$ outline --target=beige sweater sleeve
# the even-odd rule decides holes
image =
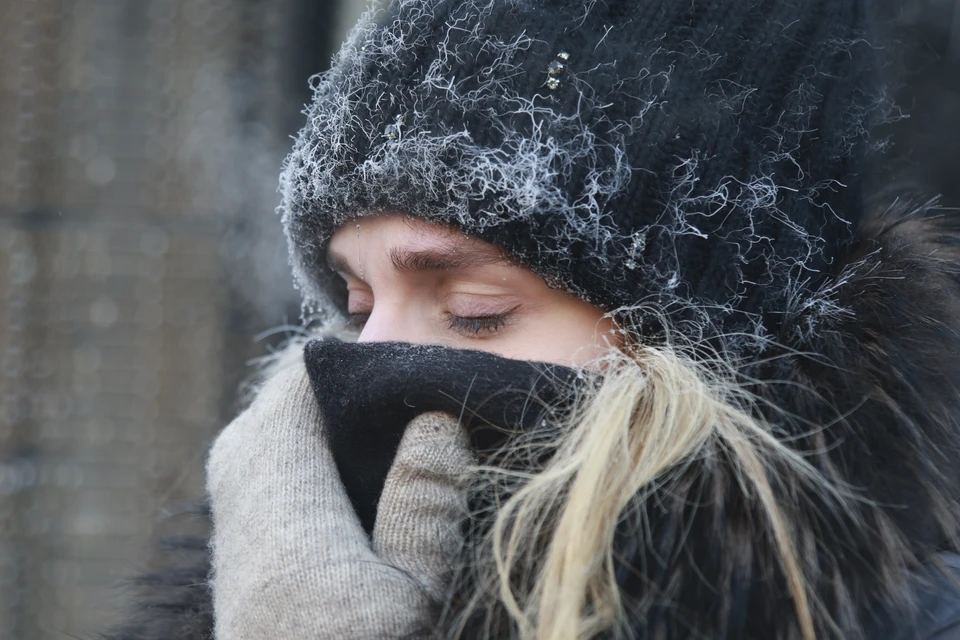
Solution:
[[[285,355],[250,407],[223,431],[212,448],[206,469],[214,524],[212,543],[215,631],[217,640],[350,638],[367,639],[404,637],[429,627],[429,598],[443,590],[443,576],[462,545],[460,526],[466,508],[462,480],[473,460],[462,429],[452,417],[439,413],[421,415],[409,425],[385,485],[372,542],[363,531],[343,489],[327,444],[317,405],[302,360],[301,348]]]

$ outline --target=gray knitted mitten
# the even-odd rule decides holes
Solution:
[[[455,419],[444,413],[425,413],[409,423],[382,493],[372,540],[366,535],[344,491],[326,441],[318,406],[303,364],[301,345],[285,353],[249,408],[227,426],[215,442],[207,462],[207,485],[213,513],[213,588],[216,640],[298,639],[369,639],[405,637],[429,632],[429,599],[442,593],[444,575],[458,556],[462,540],[460,525],[467,508],[463,484],[465,471],[475,462],[464,432]]]

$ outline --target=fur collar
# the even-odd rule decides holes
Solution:
[[[779,346],[740,368],[743,386],[760,400],[758,409],[780,439],[855,498],[842,508],[786,469],[773,469],[775,499],[785,510],[810,587],[817,638],[917,638],[930,621],[918,605],[917,576],[932,571],[944,552],[957,552],[960,521],[960,215],[929,206],[913,209],[897,204],[863,221],[853,252],[824,288],[789,311],[777,339]],[[772,540],[763,532],[764,512],[737,481],[730,455],[718,446],[638,498],[616,534],[617,579],[624,597],[626,637],[669,639],[692,638],[786,640],[800,637],[798,621]],[[516,637],[502,605],[493,598],[489,608],[477,612],[472,626],[484,630],[470,637]],[[469,571],[458,576],[460,593],[472,592]],[[939,593],[956,603],[957,593]]]
[[[778,338],[782,346],[744,369],[744,385],[762,399],[765,415],[779,438],[803,454],[817,469],[857,496],[852,508],[836,510],[796,478],[782,476],[774,490],[780,504],[786,506],[812,588],[818,638],[860,639],[877,621],[876,611],[898,611],[907,622],[911,610],[910,575],[942,551],[957,552],[960,511],[960,215],[928,206],[914,209],[898,204],[866,219],[860,228],[858,243],[836,278],[811,302],[791,310]],[[775,640],[799,637],[784,578],[776,568],[775,551],[754,535],[759,509],[734,481],[723,451],[719,451],[652,498],[649,508],[651,532],[654,547],[631,547],[628,534],[624,551],[633,567],[648,567],[643,577],[630,573],[623,583],[634,618],[629,627],[645,629],[649,637],[759,638]]]

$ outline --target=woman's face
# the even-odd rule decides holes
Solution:
[[[342,226],[332,238],[328,252],[328,263],[346,282],[349,293],[348,310],[360,330],[359,342],[390,341],[439,344],[484,350],[510,358],[550,362],[570,366],[585,366],[617,342],[613,323],[602,310],[563,291],[550,288],[542,278],[523,266],[510,262],[497,246],[463,234],[454,228],[396,214],[359,218]]]

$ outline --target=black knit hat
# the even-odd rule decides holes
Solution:
[[[351,34],[328,72],[316,77],[314,99],[283,176],[283,213],[297,282],[310,309],[336,302],[324,257],[327,242],[338,226],[353,217],[395,211],[458,225],[464,232],[500,245],[537,272],[606,310],[647,304],[685,321],[683,331],[705,337],[737,333],[725,345],[738,351],[764,343],[789,308],[809,303],[849,244],[863,208],[858,176],[872,111],[882,102],[872,71],[873,47],[866,39],[865,0],[395,0],[369,12]]]

